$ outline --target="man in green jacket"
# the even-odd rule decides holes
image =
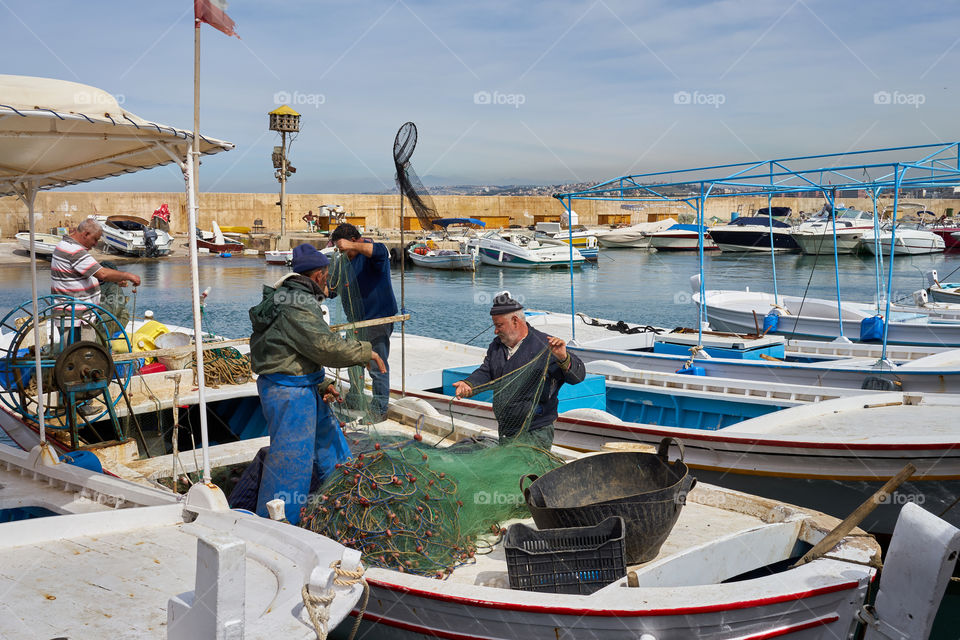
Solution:
[[[293,250],[292,271],[272,287],[264,287],[262,302],[249,311],[253,332],[250,340],[252,369],[258,376],[257,385],[270,438],[270,448],[264,460],[257,504],[257,514],[267,516],[266,502],[278,498],[284,499],[287,521],[296,524],[308,497],[312,481],[321,482],[333,469],[335,464],[350,457],[347,444],[338,423],[326,402],[338,395],[332,382],[324,379],[324,366],[338,368],[369,363],[382,373],[386,366],[368,342],[349,341],[332,332],[324,319],[320,305],[325,296],[329,259],[310,245],[299,245]]]

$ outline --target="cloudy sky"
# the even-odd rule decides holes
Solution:
[[[267,113],[283,100],[302,113],[302,130],[290,154],[298,170],[288,188],[298,193],[376,191],[392,187],[392,139],[406,120],[417,122],[421,136],[412,164],[427,182],[483,184],[567,183],[690,166],[960,139],[957,123],[960,16],[951,3],[918,1],[744,0],[719,2],[623,0],[470,3],[426,0],[232,0],[229,10],[242,39],[230,38],[205,25],[202,32],[201,131],[236,144],[236,151],[204,160],[200,182],[202,191],[273,192],[276,188],[269,155],[279,136],[267,130]],[[192,124],[193,15],[191,1],[0,0],[0,45],[7,73],[58,78],[92,85],[115,94],[126,109],[145,118],[188,129]],[[87,190],[178,190],[182,184],[178,170],[160,169],[80,187]]]

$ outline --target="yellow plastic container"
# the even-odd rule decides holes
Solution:
[[[131,335],[129,337],[133,352],[151,351],[157,349],[156,341],[159,336],[169,332],[168,328],[160,322],[150,320]],[[126,341],[122,339],[115,339],[111,341],[111,348],[114,353],[124,353],[128,352]],[[155,358],[146,358],[145,363],[153,362]]]

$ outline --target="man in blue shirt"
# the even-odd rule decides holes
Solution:
[[[391,281],[390,260],[389,252],[384,244],[362,240],[359,230],[352,224],[342,223],[331,233],[330,240],[349,260],[359,289],[362,306],[362,318],[350,318],[351,321],[376,319],[397,315],[398,309]],[[385,364],[388,360],[393,323],[363,328],[360,338],[371,343],[373,351],[379,355]],[[372,411],[382,417],[386,416],[389,397],[389,365],[384,373],[372,371],[373,406]]]

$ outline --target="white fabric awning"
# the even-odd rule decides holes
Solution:
[[[13,195],[22,191],[27,182],[33,182],[33,189],[50,189],[138,171],[174,162],[185,162],[188,145],[192,143],[194,133],[145,120],[124,110],[112,95],[100,89],[77,83],[52,79],[0,74],[0,195]],[[233,149],[232,143],[201,136],[201,154],[212,154]]]

